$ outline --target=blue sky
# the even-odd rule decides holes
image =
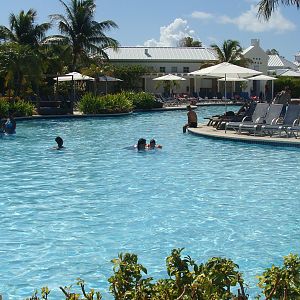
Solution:
[[[116,22],[120,28],[106,33],[116,39],[124,46],[176,46],[179,39],[185,36],[191,36],[195,39],[202,41],[203,45],[209,46],[213,43],[221,45],[224,40],[231,39],[238,40],[243,48],[250,46],[251,38],[260,39],[260,46],[265,50],[275,48],[283,56],[293,62],[295,53],[300,51],[299,33],[300,21],[300,11],[293,7],[280,6],[269,22],[261,22],[256,18],[258,0],[158,0],[105,0],[96,0],[96,21],[111,20]],[[2,25],[8,25],[8,18],[10,13],[18,14],[20,10],[27,10],[32,7],[37,10],[39,23],[47,21],[50,14],[57,13],[63,13],[63,8],[58,0],[27,0],[23,1],[17,0],[10,0],[1,2],[0,19]]]

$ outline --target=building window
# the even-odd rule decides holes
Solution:
[[[165,73],[165,67],[160,67],[160,73]]]
[[[171,73],[177,73],[177,67],[171,67]]]
[[[183,67],[183,73],[189,73],[189,67]]]

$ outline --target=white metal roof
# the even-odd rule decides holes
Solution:
[[[111,48],[104,49],[110,60],[115,61],[117,60],[124,61],[172,61],[176,60],[181,61],[216,61],[217,57],[212,49],[201,47],[119,47],[117,51],[115,51]]]
[[[297,66],[295,64],[290,61],[289,61],[283,57],[278,55],[269,55],[268,66],[268,68],[281,69],[288,69],[297,70]]]
[[[243,50],[242,55],[244,55],[252,49],[255,47],[253,46],[249,46],[249,47]]]

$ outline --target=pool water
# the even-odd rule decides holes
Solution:
[[[253,298],[258,293],[256,276],[272,264],[281,264],[283,256],[291,252],[300,254],[300,187],[299,182],[300,160],[299,149],[219,141],[182,133],[182,126],[186,121],[186,111],[141,113],[115,118],[61,119],[17,122],[17,136],[0,138],[0,156],[2,185],[0,196],[0,293],[7,299],[23,299],[30,296],[35,289],[47,285],[51,290],[50,299],[62,299],[62,294],[58,286],[68,286],[75,283],[78,277],[85,279],[88,288],[100,290],[105,299],[113,299],[108,290],[108,278],[113,274],[111,260],[121,252],[131,252],[137,254],[140,262],[148,269],[148,275],[156,278],[166,278],[165,260],[173,248],[185,247],[184,254],[189,255],[199,263],[204,262],[212,256],[223,256],[231,259],[238,264],[249,287],[246,292]],[[135,144],[139,137],[154,138],[164,146],[162,150],[141,153],[123,148]],[[202,107],[197,111],[200,118],[222,112],[223,107]],[[51,149],[57,135],[63,136],[66,148],[63,152]]]

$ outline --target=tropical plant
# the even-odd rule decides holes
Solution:
[[[148,73],[149,73],[150,69],[147,67],[140,65],[119,65],[121,66],[114,65],[113,68],[113,76],[114,76],[123,80],[123,82],[121,82],[121,86],[123,90],[137,91],[141,91],[143,88],[143,80],[142,76]]]
[[[258,16],[259,18],[263,18],[267,20],[269,20],[272,14],[277,8],[279,6],[279,2],[284,5],[287,6],[292,6],[290,5],[296,6],[297,10],[298,9],[300,8],[300,0],[261,0],[258,4],[259,7],[258,12]]]
[[[131,92],[127,91],[126,93],[125,91],[121,93],[132,103],[134,109],[146,109],[161,108],[163,105],[163,103],[156,101],[156,100],[153,94],[145,92]]]
[[[261,276],[258,276],[259,282],[259,287],[263,289],[263,293],[267,300],[272,299],[286,300],[290,299],[293,300],[300,299],[300,257],[294,254],[290,254],[284,257],[284,262],[282,267],[274,266],[265,270]]]
[[[202,42],[197,40],[195,40],[191,37],[187,36],[189,37],[185,37],[181,39],[178,43],[179,47],[202,47]]]
[[[132,102],[127,98],[126,98],[125,94],[119,93],[121,94],[112,94],[114,95],[109,94],[104,96],[96,96],[90,93],[84,95],[81,99],[78,104],[78,109],[85,114],[97,114],[120,113],[124,113],[132,111]]]
[[[274,94],[275,94],[285,89],[286,85],[287,86],[290,88],[291,92],[291,97],[294,98],[299,98],[300,92],[300,79],[296,77],[283,76],[279,76],[274,82]]]
[[[124,254],[120,253],[117,258],[111,261],[114,265],[113,269],[115,274],[108,279],[110,283],[110,290],[116,299],[151,299],[151,287],[150,283],[152,280],[151,276],[150,278],[143,279],[143,273],[147,275],[147,269],[142,265],[138,263],[137,255],[128,253]]]
[[[243,54],[242,53],[243,51],[241,47],[239,42],[235,40],[230,40],[230,39],[224,41],[221,47],[220,47],[216,44],[211,45],[212,49],[216,52],[218,59],[219,62],[227,62],[238,65],[242,66],[246,66],[249,62],[249,60],[244,58]]]
[[[31,116],[35,113],[35,109],[34,105],[30,103],[20,99],[12,100],[5,98],[0,98],[0,116],[8,116],[9,112],[13,114],[14,116],[19,117],[27,116]]]
[[[101,293],[92,289],[88,292],[86,291],[85,286],[85,281],[80,278],[78,278],[76,284],[77,286],[81,286],[80,287],[83,298],[79,298],[82,296],[78,293],[75,293],[71,291],[72,286],[66,287],[68,286],[62,287],[60,287],[61,291],[64,293],[65,297],[66,300],[77,300],[81,299],[92,300],[100,300],[103,298],[102,297]]]
[[[198,265],[190,256],[186,256],[182,257],[183,248],[179,249],[173,249],[171,253],[166,259],[166,263],[167,273],[169,278],[161,279],[154,281],[152,277],[143,277],[147,274],[147,270],[143,265],[139,263],[137,255],[129,253],[120,253],[117,258],[112,260],[113,265],[113,274],[108,280],[110,284],[110,291],[116,300],[188,300],[247,300],[249,296],[245,294],[243,278],[238,266],[232,260],[219,257],[210,258],[207,262]],[[300,299],[300,260],[299,255],[294,254],[290,254],[284,258],[283,267],[277,267],[273,266],[265,271],[259,278],[259,285],[266,300],[295,300]],[[78,277],[77,284],[81,291],[74,292],[72,286],[59,287],[64,294],[66,300],[98,300],[102,299],[101,293],[94,290],[86,291],[84,281]],[[46,299],[51,291],[45,286],[41,291],[41,295],[42,299]],[[39,300],[39,295],[37,289],[31,298],[26,300]],[[262,297],[258,294],[257,299]]]
[[[48,23],[36,24],[37,12],[30,8],[26,14],[23,10],[18,14],[20,15],[11,14],[9,18],[10,29],[5,26],[0,26],[0,39],[11,42],[23,45],[28,45],[32,47],[37,47],[45,39],[46,33],[50,28],[52,24]]]
[[[38,86],[43,77],[43,70],[44,62],[38,52],[33,49],[27,45],[21,45],[13,43],[7,43],[0,46],[0,74],[4,79],[4,83],[5,87],[9,90],[9,94],[17,96],[24,95],[27,89],[31,89]]]
[[[95,10],[96,6],[94,0],[71,0],[69,7],[64,1],[60,0],[61,4],[64,6],[66,15],[56,14],[50,16],[51,19],[57,22],[61,35],[56,35],[48,38],[47,43],[59,43],[68,45],[71,48],[73,57],[72,64],[72,71],[77,69],[79,61],[87,61],[91,55],[99,55],[108,60],[108,57],[103,48],[112,47],[116,49],[119,45],[118,41],[105,35],[104,31],[114,28],[118,28],[117,24],[111,20],[107,20],[102,22],[98,22],[94,20]]]
[[[277,51],[277,50],[273,48],[274,49],[268,49],[266,50],[266,54],[271,55],[279,55],[279,51]]]

